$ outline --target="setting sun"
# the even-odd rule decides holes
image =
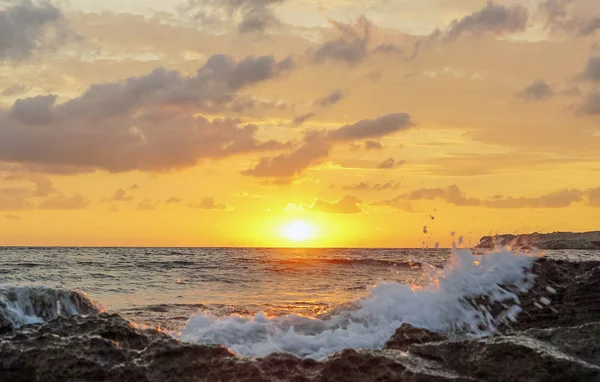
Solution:
[[[313,237],[314,233],[314,227],[308,223],[303,221],[293,221],[283,226],[282,233],[284,237],[292,241],[305,241]]]

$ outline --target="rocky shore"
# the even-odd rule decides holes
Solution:
[[[400,327],[382,350],[344,350],[321,361],[302,359],[283,354],[275,354],[259,359],[238,357],[223,347],[183,343],[158,330],[138,328],[116,314],[98,313],[52,319],[45,324],[29,325],[10,330],[6,324],[0,338],[0,381],[290,381],[471,381],[478,380],[501,381],[517,380],[540,381],[600,381],[600,261],[576,262],[542,259],[533,266],[537,277],[535,287],[520,298],[522,310],[516,322],[501,325],[498,335],[482,338],[449,338],[443,333],[434,333],[405,324]]]
[[[516,235],[514,234],[507,234],[482,237],[476,248],[490,249],[499,246],[510,246],[520,248],[535,248],[551,250],[569,249],[580,250],[595,250],[600,249],[600,231],[595,231],[591,232],[576,233],[568,232],[557,232],[545,234],[536,233]]]

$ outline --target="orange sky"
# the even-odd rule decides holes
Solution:
[[[0,245],[231,246],[284,246],[395,247],[448,246],[461,235],[467,244],[476,244],[480,236],[492,233],[600,229],[600,4],[597,0],[421,1],[212,0],[208,1],[75,1],[68,2],[18,1],[0,5]],[[289,224],[311,227],[308,240],[293,241],[285,233]]]

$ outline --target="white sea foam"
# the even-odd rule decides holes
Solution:
[[[430,266],[424,267],[424,282],[420,287],[390,282],[381,283],[371,288],[366,296],[353,303],[354,309],[338,310],[327,318],[318,319],[292,315],[270,318],[261,312],[253,317],[231,316],[223,318],[200,312],[191,317],[187,323],[175,336],[183,341],[205,344],[223,344],[236,353],[246,356],[265,356],[273,352],[286,352],[302,357],[321,358],[344,348],[381,348],[401,324],[405,323],[439,332],[450,332],[466,336],[481,336],[493,333],[502,320],[515,320],[520,311],[518,293],[528,291],[534,283],[534,276],[531,272],[535,256],[526,254],[519,254],[506,250],[499,250],[482,256],[474,255],[469,249],[454,249],[453,254],[443,269]],[[488,306],[494,303],[502,303],[504,307],[501,312],[492,314]]]
[[[17,286],[0,286],[0,324],[7,323],[16,328],[29,324],[43,323],[61,316],[70,316],[81,314],[94,312],[102,309],[102,307],[90,300],[82,293],[59,289],[45,287]]]

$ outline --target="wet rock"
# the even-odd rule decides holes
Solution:
[[[397,329],[395,333],[385,345],[385,349],[394,349],[407,350],[409,345],[413,344],[442,341],[448,338],[444,335],[432,332],[425,329],[415,327],[409,324],[404,323]]]
[[[524,336],[504,336],[488,338],[413,345],[409,347],[410,352],[438,362],[460,374],[483,380],[500,381],[514,381],[518,380],[537,381],[595,381],[600,380],[600,367],[568,355],[553,346],[535,339]]]
[[[587,362],[600,366],[600,322],[594,322],[572,327],[563,327],[544,329],[529,329],[522,334],[550,344],[558,348],[563,352],[569,355],[580,358]]]
[[[575,326],[590,322],[597,321],[600,316],[600,262],[595,261],[583,262],[574,262],[540,259],[534,265],[533,270],[536,275],[535,286],[527,293],[520,296],[522,312],[518,315],[518,322],[509,324],[512,330],[524,330],[532,328],[546,328],[560,326]]]
[[[117,315],[101,314],[96,315],[73,317],[62,317],[42,325],[31,325],[15,330],[0,341],[0,381],[14,382],[29,381],[142,381],[178,382],[193,381],[385,381],[389,380],[428,381],[465,381],[470,380],[434,361],[423,359],[405,352],[393,350],[379,351],[367,351],[345,350],[321,362],[307,359],[301,360],[290,355],[276,354],[260,359],[242,358],[236,356],[222,346],[206,346],[182,343],[167,335],[156,330],[136,328]]]

